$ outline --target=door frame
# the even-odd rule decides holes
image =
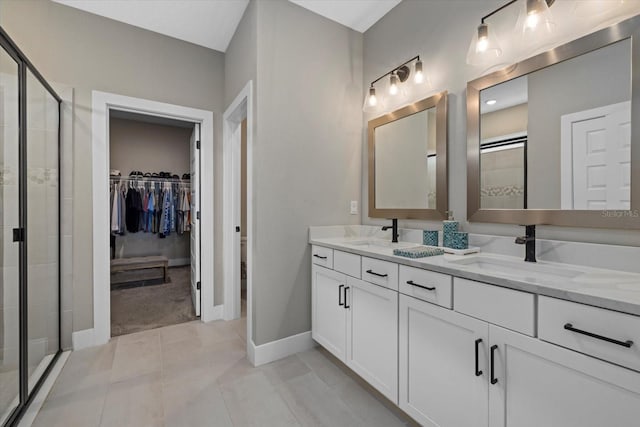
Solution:
[[[110,330],[110,265],[109,222],[109,111],[113,109],[198,123],[201,125],[201,173],[200,178],[201,188],[214,188],[214,137],[213,112],[209,111],[99,91],[92,91],[92,168],[93,222],[93,336],[89,345],[100,345],[108,342],[111,337]],[[205,322],[215,320],[218,311],[214,307],[214,196],[212,192],[201,192],[200,204],[201,210],[201,236],[210,236],[201,240],[201,260],[210,260],[210,262],[201,262],[201,321]]]
[[[247,166],[246,174],[247,190],[246,196],[247,242],[247,352],[250,362],[254,362],[253,352],[254,346],[252,336],[252,312],[254,237],[255,230],[253,212],[254,201],[253,184],[253,152],[254,142],[253,81],[249,81],[225,111],[223,117],[223,255],[224,299],[224,320],[239,318],[241,313],[241,280],[239,267],[241,258],[240,249],[240,233],[235,232],[235,227],[239,225],[241,220],[240,202],[241,186],[241,179],[238,179],[241,171],[240,156],[241,133],[239,132],[242,121],[246,118],[247,122],[247,142],[246,146]]]

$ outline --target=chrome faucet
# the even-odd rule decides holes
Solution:
[[[397,219],[393,218],[395,219],[392,219],[392,225],[390,226],[383,226],[381,230],[385,231],[389,229],[392,229],[392,243],[397,243],[399,235],[398,230],[398,226]]]
[[[525,262],[536,262],[536,252],[535,229],[535,225],[525,225],[525,236],[516,237],[515,242],[517,244],[525,244]]]

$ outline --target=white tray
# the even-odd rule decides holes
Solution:
[[[467,249],[456,249],[445,247],[443,247],[445,253],[459,255],[466,255],[480,252],[480,248],[478,247],[470,247]]]

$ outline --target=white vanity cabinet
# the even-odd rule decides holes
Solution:
[[[348,294],[347,347],[347,355],[346,364],[390,400],[398,404],[398,295],[397,291],[349,277],[347,281]]]
[[[488,358],[487,347],[489,328],[487,323],[459,313],[404,295],[400,295],[399,352],[399,371],[400,375],[399,406],[423,426],[463,426],[486,427],[488,419]]]
[[[312,338],[353,370],[394,403],[398,404],[398,295],[397,291],[358,279],[313,263],[312,268]],[[341,259],[341,252],[335,251],[335,260]],[[350,268],[356,274],[360,275],[360,270]]]
[[[492,325],[490,329],[489,365],[491,365],[491,353],[493,348],[494,365],[493,376],[495,383],[489,386],[490,403],[489,422],[490,427],[538,427],[543,426],[556,427],[630,427],[640,425],[640,373]]]
[[[385,260],[314,246],[312,270],[312,337],[384,395],[422,425],[433,427],[634,427],[640,424],[640,317],[503,287],[473,281]]]
[[[317,265],[312,265],[312,338],[334,355],[341,360],[346,360],[347,336],[347,311],[344,307],[344,289],[346,285],[346,275]]]

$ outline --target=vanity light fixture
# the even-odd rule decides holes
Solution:
[[[406,89],[403,84],[409,79],[412,71],[410,64],[414,62],[413,69],[414,74],[413,79],[414,83],[419,85],[426,81],[423,69],[423,64],[419,55],[414,57],[395,68],[387,72],[371,82],[368,94],[365,99],[363,111],[368,112],[373,112],[379,110],[384,102],[384,94],[376,96],[375,84],[389,75],[388,97],[395,97],[401,94],[406,95]]]
[[[502,55],[502,51],[499,41],[495,35],[493,35],[486,20],[492,16],[518,1],[519,0],[512,0],[483,17],[480,24],[474,34],[467,55],[467,63],[471,65],[489,65],[496,58]],[[522,26],[524,35],[529,36],[539,32],[540,27],[550,31],[553,25],[549,8],[556,0],[525,0],[525,7],[518,20],[518,23],[523,22]]]

